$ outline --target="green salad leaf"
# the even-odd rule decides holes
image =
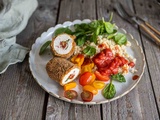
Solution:
[[[126,35],[121,33],[117,33],[114,37],[114,39],[115,43],[121,45],[126,44],[127,40],[127,39]]]
[[[104,22],[105,29],[108,34],[109,34],[113,33],[114,29],[114,24],[112,24],[109,22]]]
[[[83,46],[84,45],[86,40],[86,36],[81,36],[83,37],[78,37],[76,40],[76,44],[79,46]]]
[[[116,90],[114,84],[113,85],[112,81],[115,80],[119,82],[126,82],[126,80],[124,76],[122,74],[118,73],[119,74],[111,75],[111,79],[109,84],[106,85],[102,91],[102,95],[107,99],[110,99],[114,97],[116,93]]]
[[[56,30],[54,33],[55,37],[56,36],[63,33],[72,34],[72,32],[69,28],[65,27],[67,28],[62,27],[57,29]]]
[[[89,56],[92,56],[96,53],[96,49],[95,48],[91,46],[87,46],[83,51],[83,53]]]
[[[111,82],[105,86],[103,90],[102,89],[102,94],[106,99],[110,99],[114,97],[116,93],[116,90],[114,84],[112,84],[112,79]]]
[[[42,46],[40,49],[39,54],[40,55],[42,55],[47,48],[51,43],[51,41],[46,41]]]
[[[111,78],[113,80],[115,80],[119,82],[126,82],[126,80],[124,76],[122,74],[118,73],[119,74],[112,75]]]

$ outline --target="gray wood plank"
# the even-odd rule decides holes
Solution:
[[[142,35],[142,39],[144,48],[145,49],[146,61],[148,66],[148,70],[150,74],[151,81],[153,89],[154,89],[156,101],[158,106],[159,111],[160,109],[160,86],[160,80],[159,82],[160,74],[160,55],[160,47],[153,43],[151,39],[146,37],[147,36]],[[153,26],[160,31],[160,6],[158,5],[156,0],[148,1],[140,0],[138,1],[134,0],[135,7],[136,13],[144,19],[146,20]],[[141,30],[141,33],[143,33],[143,30]]]
[[[154,93],[151,85],[150,76],[151,75],[148,75],[153,73],[148,73],[148,70],[147,70],[149,66],[146,67],[144,74],[139,84],[129,93],[125,96],[117,100],[110,103],[104,104],[102,105],[103,115],[103,119],[112,120],[112,119],[117,120],[117,119],[120,120],[128,119],[139,120],[143,119],[146,120],[159,119],[158,112],[156,107],[156,103],[154,97]],[[141,38],[137,28],[135,28],[131,25],[122,19],[115,13],[114,12],[114,16],[113,21],[121,28],[123,28],[127,30],[127,32],[131,33],[138,41],[141,46],[143,47],[143,45],[141,43]],[[113,2],[114,1],[110,1],[100,0],[102,1],[97,1],[98,6],[99,9],[100,7],[102,8],[97,10],[98,16],[98,18],[104,17],[106,20],[108,17],[108,13],[110,6]],[[125,2],[125,0],[123,0],[123,6],[124,4],[127,9],[127,6]],[[145,52],[146,50],[148,48],[145,48]],[[157,65],[156,63],[155,67]],[[156,60],[152,61],[153,62]]]
[[[87,105],[80,105],[68,103],[57,99],[51,96],[50,96],[49,97],[47,108],[46,119],[49,120],[83,120],[100,120],[101,118],[100,109],[100,105],[89,106]],[[67,20],[72,21],[76,19],[86,19],[84,18],[92,19],[96,19],[95,5],[95,1],[93,0],[62,0],[60,6],[60,11],[58,21],[58,23],[62,23]]]
[[[10,66],[4,74],[0,75],[0,97],[1,95],[0,102],[0,119],[3,120],[11,120],[9,119],[18,120],[39,120],[43,118],[43,108],[45,96],[45,92],[36,82],[32,76],[32,75],[29,69],[28,56],[28,54],[26,58],[22,63],[19,63],[15,65]],[[20,44],[30,48],[35,41],[36,38],[43,32],[55,24],[57,9],[58,0],[56,0],[52,2],[48,0],[42,1],[44,0],[39,0],[39,6],[29,21],[29,22],[26,28],[22,33],[17,36],[17,42]]]

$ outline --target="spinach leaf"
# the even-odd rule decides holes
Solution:
[[[54,33],[55,37],[56,36],[63,33],[72,34],[72,32],[69,28],[65,28],[61,27],[61,28],[56,29]]]
[[[47,48],[51,43],[51,41],[46,41],[42,46],[40,49],[39,54],[40,55],[42,55]]]
[[[106,99],[110,99],[114,97],[116,93],[116,90],[114,84],[112,84],[112,79],[111,82],[105,86],[103,90],[102,89],[102,94]]]
[[[90,41],[95,43],[96,44],[97,43],[97,39],[98,35],[97,37],[96,33],[95,31],[91,37],[90,36]]]
[[[92,56],[96,53],[96,49],[95,48],[91,46],[87,46],[83,51],[83,53],[89,56]]]
[[[127,40],[126,35],[125,35],[121,33],[117,33],[114,38],[114,40],[116,43],[117,44],[121,45],[126,44]]]
[[[122,74],[118,73],[119,74],[112,75],[111,78],[113,80],[115,80],[119,82],[126,82],[126,80],[124,76]]]
[[[81,36],[85,36],[85,34],[82,30],[81,32],[75,32],[73,33],[77,38]]]
[[[79,46],[83,46],[86,40],[86,38],[87,37],[83,36],[76,39],[76,44]]]
[[[109,34],[113,33],[114,29],[114,25],[109,22],[104,22],[104,25],[107,33]]]
[[[116,34],[111,34],[107,36],[107,39],[112,39],[115,35]]]

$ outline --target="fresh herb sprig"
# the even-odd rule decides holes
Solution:
[[[47,48],[51,43],[51,41],[46,41],[41,47],[39,53],[39,55],[42,55]]]
[[[111,79],[109,84],[106,85],[102,91],[102,95],[107,99],[110,99],[114,97],[116,93],[116,89],[113,83],[111,82],[114,80],[118,81],[119,82],[126,82],[125,78],[122,74],[118,73],[119,74],[111,75]]]
[[[114,84],[112,84],[112,79],[109,84],[106,85],[102,91],[102,95],[107,99],[110,99],[114,97],[116,93],[116,90]]]
[[[122,74],[118,73],[118,74],[113,75],[112,74],[111,79],[119,82],[126,82],[126,80],[124,76]]]

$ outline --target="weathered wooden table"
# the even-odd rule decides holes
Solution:
[[[0,75],[0,120],[39,120],[44,119],[51,120],[49,119],[58,120],[125,120],[158,120],[160,117],[160,61],[160,47],[158,46],[148,38],[145,37],[139,27],[134,27],[130,24],[125,21],[121,18],[114,11],[114,16],[113,21],[120,27],[125,29],[135,37],[138,41],[141,46],[144,52],[146,60],[146,66],[144,74],[139,84],[129,93],[125,96],[119,99],[109,103],[98,105],[80,105],[68,103],[51,96],[42,89],[36,82],[32,76],[29,67],[28,58],[29,56],[27,55],[24,61],[20,63],[10,66],[4,74]],[[22,45],[31,48],[32,44],[35,42],[36,38],[40,36],[42,32],[53,26],[58,23],[62,23],[67,20],[72,21],[76,19],[100,19],[103,17],[107,19],[112,4],[112,0],[38,0],[39,6],[30,19],[28,24],[26,28],[22,33],[17,36],[17,42]],[[160,7],[155,0],[133,0],[133,6],[130,6],[131,10],[147,21],[156,28],[160,30]],[[123,5],[129,8],[126,3],[127,0],[123,0]]]

